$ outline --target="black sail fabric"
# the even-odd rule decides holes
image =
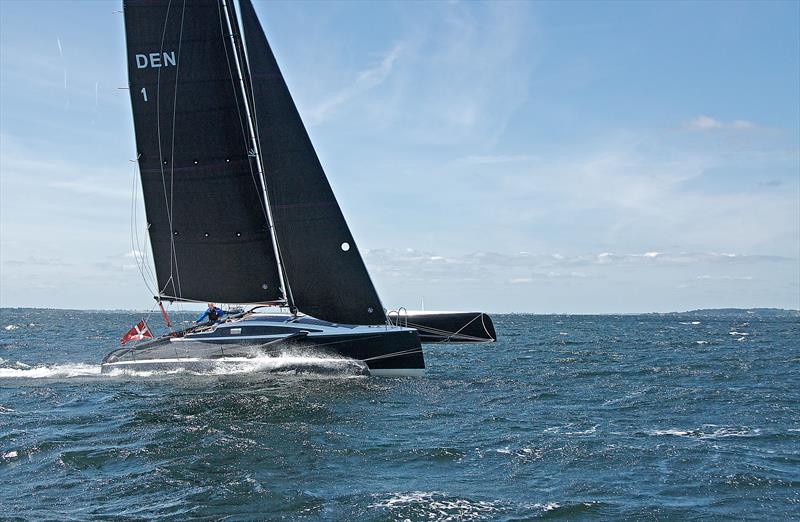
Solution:
[[[252,92],[252,104],[256,118],[259,143],[276,233],[285,275],[296,306],[305,313],[332,322],[352,324],[384,324],[386,320],[382,305],[311,142],[250,1],[240,0],[240,6]]]
[[[221,0],[124,0],[130,90],[145,206],[161,297],[232,303],[263,303],[281,301],[282,294],[256,162],[251,156],[245,110]]]

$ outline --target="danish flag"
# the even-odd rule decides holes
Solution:
[[[147,338],[153,338],[153,336],[149,329],[144,320],[142,320],[132,328],[121,338],[120,343],[121,345],[125,345],[128,341],[135,340],[141,340]]]

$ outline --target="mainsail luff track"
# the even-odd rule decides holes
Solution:
[[[274,253],[277,264],[278,277],[281,282],[281,289],[284,299],[292,311],[296,310],[283,266],[274,224],[264,172],[263,164],[259,150],[258,138],[254,126],[254,122],[250,108],[251,98],[246,87],[243,70],[247,70],[246,54],[239,52],[242,32],[240,27],[238,18],[233,10],[232,0],[221,0],[234,55],[239,85],[241,90],[249,135],[252,147],[252,153],[256,164],[261,186],[268,221],[268,225]],[[233,23],[236,24],[237,32],[233,28]]]

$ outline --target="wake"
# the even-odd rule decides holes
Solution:
[[[75,363],[30,365],[20,362],[9,365],[0,366],[0,379],[58,379],[91,378],[105,379],[112,378],[163,378],[173,376],[198,376],[213,377],[236,376],[291,376],[314,377],[350,377],[368,375],[369,371],[363,362],[351,359],[308,356],[284,355],[286,356],[265,356],[245,360],[229,361],[220,360],[205,364],[201,367],[178,359],[160,364],[156,367],[144,365],[140,368],[131,365],[104,371],[100,364]],[[0,359],[0,364],[6,362]]]
[[[12,367],[0,367],[0,379],[12,378],[38,379],[55,378],[69,378],[99,376],[101,375],[101,369],[100,365],[93,365],[82,363],[59,364],[30,366],[24,363],[18,362]]]

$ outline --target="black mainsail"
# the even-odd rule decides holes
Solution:
[[[221,0],[124,0],[130,91],[143,193],[160,297],[187,300],[245,303],[281,302],[284,298],[256,159],[249,140],[243,97],[239,86],[233,50]]]
[[[284,302],[309,315],[337,323],[373,325],[387,322],[383,307],[249,0],[242,0],[242,28],[247,44],[246,52],[241,45],[239,21],[229,0],[124,0],[130,89],[148,227],[161,297],[188,300],[252,303]],[[253,131],[248,128],[248,114],[253,117]],[[244,94],[238,80],[243,76]],[[249,142],[255,135],[257,147]]]
[[[382,305],[286,84],[250,0],[240,0],[242,24],[247,51],[247,67],[252,95],[251,103],[257,126],[257,133],[274,225],[286,279],[295,305],[306,314],[337,323],[370,325],[386,323],[386,318]]]

